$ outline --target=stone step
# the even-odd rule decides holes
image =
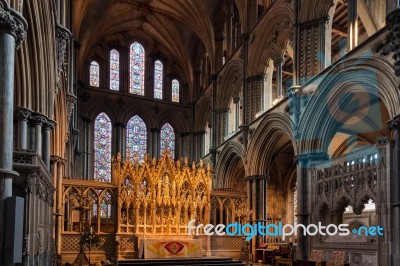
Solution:
[[[119,261],[117,265],[129,266],[133,265],[137,265],[172,266],[186,266],[199,265],[216,266],[221,265],[230,266],[234,266],[245,265],[244,263],[238,260],[234,260],[230,258],[214,258],[206,257],[208,258],[203,258],[171,259],[143,259],[123,260]]]

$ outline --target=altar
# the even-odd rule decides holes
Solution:
[[[203,252],[201,240],[188,235],[188,222],[194,219],[203,224],[208,224],[210,217],[210,196],[212,179],[210,165],[205,165],[201,160],[197,166],[194,162],[190,165],[186,159],[174,161],[167,150],[158,160],[154,159],[150,160],[146,154],[142,163],[137,157],[133,161],[127,160],[122,163],[120,155],[113,159],[112,174],[114,183],[117,187],[117,207],[116,211],[117,221],[117,236],[125,247],[132,240],[127,240],[128,235],[134,240],[135,258],[155,259],[164,258],[191,258],[202,257]],[[119,252],[119,257],[124,256],[123,252]],[[200,229],[199,234],[204,233]]]
[[[202,257],[202,243],[200,239],[179,239],[175,240],[169,239],[139,239],[138,243],[139,247],[138,258],[149,259],[174,258],[191,258]]]

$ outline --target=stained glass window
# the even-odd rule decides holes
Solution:
[[[160,146],[161,154],[163,153],[165,149],[168,149],[172,158],[174,158],[175,144],[175,135],[174,130],[170,124],[169,123],[165,123],[167,124],[164,124],[161,130],[161,141]]]
[[[127,126],[127,140],[126,138],[127,143],[126,148],[127,146],[127,154],[130,158],[130,160],[134,160],[135,157],[138,156],[141,163],[144,159],[144,155],[147,150],[147,131],[146,126],[143,120],[139,116],[135,115],[128,121]]]
[[[90,65],[90,86],[97,87],[99,87],[99,72],[100,70],[99,65],[96,61],[92,61]]]
[[[118,91],[119,89],[119,54],[117,50],[114,49],[110,51],[110,89],[113,90]]]
[[[110,192],[108,191],[106,191],[103,196],[101,200],[100,209],[100,217],[103,218],[110,218],[111,216],[111,204],[112,196]]]
[[[163,65],[161,61],[160,60],[156,60],[154,64],[154,98],[158,99],[162,99],[163,87],[162,89],[163,77]]]
[[[143,95],[144,95],[144,77],[145,67],[144,63],[145,59],[145,52],[143,47],[140,43],[134,42],[130,47],[130,93],[134,94]]]
[[[111,180],[111,147],[112,127],[111,120],[104,112],[99,114],[95,120],[94,131],[94,179],[95,181],[110,182]]]
[[[178,80],[174,79],[173,81],[172,79],[172,101],[175,102],[179,102],[180,90],[180,85]]]

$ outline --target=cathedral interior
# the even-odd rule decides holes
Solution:
[[[399,265],[400,249],[400,0],[34,0],[0,0],[0,265],[60,265],[111,264],[136,258],[193,257],[227,257],[246,262],[293,265],[319,265],[318,260],[333,265]],[[258,234],[247,240],[241,235],[206,235],[206,227],[191,235],[191,220],[197,225],[260,224],[278,226],[284,224],[320,225],[333,228],[346,223],[349,235],[300,233],[284,237],[280,234]]]

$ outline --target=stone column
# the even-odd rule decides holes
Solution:
[[[190,161],[194,158],[192,156],[191,158],[189,152],[188,154],[189,146],[189,141],[190,133],[188,132],[184,132],[180,134],[181,140],[181,150],[180,157],[189,157],[189,161]]]
[[[67,214],[64,213],[63,204],[62,182],[63,176],[63,168],[66,160],[59,156],[51,155],[51,160],[53,169],[52,174],[54,179],[53,184],[56,189],[55,196],[55,204],[54,208],[55,218],[55,239],[56,251],[59,255],[61,251],[61,238],[60,236],[63,230],[63,214],[66,221],[68,218]]]
[[[160,139],[159,137],[160,133],[160,129],[158,128],[152,128],[150,129],[151,141],[151,145],[150,149],[151,153],[151,157],[153,157],[157,158],[161,155],[159,154],[160,150]]]
[[[297,211],[298,220],[297,218],[298,223],[307,226],[309,222],[310,211],[308,207],[310,198],[308,193],[312,192],[308,188],[308,184],[307,167],[308,159],[306,155],[302,156],[297,156],[297,181],[298,213]],[[297,242],[298,246],[297,259],[307,260],[309,255],[310,247],[310,240],[309,236],[304,236],[300,229],[297,233]]]
[[[355,48],[358,44],[358,21],[357,4],[357,0],[347,0],[348,10],[348,19],[347,46],[347,51],[349,51]]]
[[[392,241],[392,262],[395,266],[400,259],[400,223],[399,225],[400,217],[400,115],[396,115],[392,120],[388,121],[388,128],[393,131],[394,138],[393,161],[393,174],[391,182],[392,186],[392,192],[391,190],[392,200],[391,204],[393,209],[392,223],[393,221],[393,230],[391,234],[393,236]]]
[[[277,98],[279,99],[283,97],[282,79],[282,70],[284,61],[280,58],[274,60],[274,65],[276,69],[276,78],[277,94]]]
[[[120,122],[119,122],[114,123],[114,124],[116,135],[116,143],[115,148],[116,146],[115,154],[121,153],[121,157],[125,158],[125,154],[123,152],[124,141],[123,134],[123,130],[125,127],[124,123]]]
[[[47,119],[47,121],[43,124],[42,133],[43,133],[42,140],[43,138],[42,147],[42,159],[46,166],[49,171],[50,171],[50,134],[52,127],[53,129],[56,123],[53,121],[49,119]]]
[[[27,23],[21,15],[7,6],[7,2],[1,1],[0,4],[0,129],[0,217],[0,265],[4,261],[3,251],[5,243],[4,235],[5,225],[5,199],[12,196],[12,181],[14,177],[18,176],[18,173],[12,170],[13,140],[13,115],[14,93],[14,81],[15,49],[19,47],[26,36]]]
[[[327,154],[322,152],[317,152],[313,153],[306,153],[296,156],[297,164],[297,184],[298,210],[297,214],[298,218],[298,224],[302,224],[307,227],[311,221],[312,203],[311,205],[312,195],[312,188],[311,179],[308,174],[309,170],[313,167],[314,163],[318,161],[322,161],[328,159]],[[298,245],[297,259],[307,260],[310,254],[311,249],[311,239],[309,235],[304,236],[301,228],[297,233]]]
[[[38,155],[42,157],[42,129],[47,121],[47,119],[44,115],[37,113],[35,113],[31,118],[35,126],[35,138],[34,136],[35,142],[35,150],[38,154]]]
[[[240,120],[240,97],[235,97],[233,100],[234,105],[235,103],[235,122],[236,120],[235,127],[235,131],[238,131]]]
[[[84,125],[84,130],[83,151],[84,155],[83,162],[83,176],[86,181],[89,177],[89,149],[90,131],[90,127],[91,119],[86,117],[82,117],[82,118]]]
[[[17,142],[15,146],[18,149],[26,150],[28,147],[28,139],[27,141],[28,133],[28,121],[30,118],[32,113],[31,111],[27,109],[22,107],[19,107],[15,109],[14,114],[17,120],[18,126],[17,134],[18,134]]]

